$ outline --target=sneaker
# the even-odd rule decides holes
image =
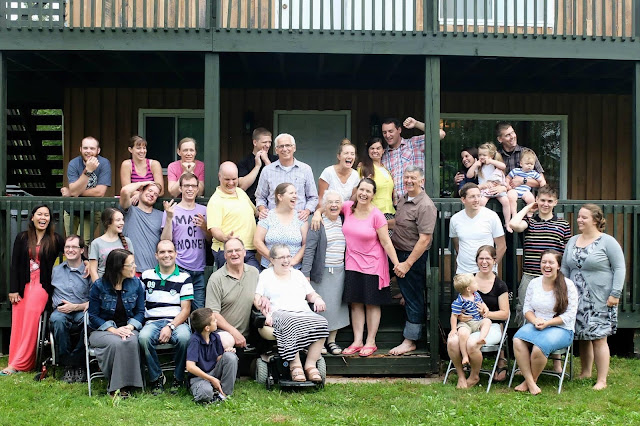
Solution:
[[[70,367],[65,367],[63,376],[61,380],[65,382],[70,384],[74,382],[75,380],[75,372],[74,368]]]
[[[85,368],[81,367],[77,367],[75,370],[75,382],[82,383],[87,382],[87,374]]]
[[[172,381],[170,389],[170,393],[173,394],[177,394],[179,391],[182,386],[183,388],[183,382],[174,378]]]
[[[166,382],[166,377],[162,374],[156,381],[152,382],[151,386],[152,394],[155,396],[161,395],[164,391],[164,385]]]
[[[219,393],[220,392],[215,391],[212,399],[210,402],[213,404],[224,402],[226,399],[226,397]]]

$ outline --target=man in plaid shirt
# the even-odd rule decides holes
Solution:
[[[404,170],[409,164],[425,170],[425,159],[424,155],[425,145],[425,135],[416,136],[409,139],[405,139],[401,137],[402,126],[408,129],[416,128],[424,132],[425,128],[425,124],[411,117],[407,117],[401,125],[400,120],[393,118],[385,119],[382,124],[382,134],[388,146],[382,157],[382,164],[388,169],[392,176],[394,181],[393,203],[396,207],[400,198],[406,193],[403,181]],[[440,129],[440,139],[444,138],[445,132]]]

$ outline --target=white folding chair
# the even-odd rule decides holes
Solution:
[[[88,388],[89,396],[92,396],[92,380],[99,378],[106,378],[102,372],[99,368],[97,360],[94,349],[90,346],[89,341],[88,324],[89,320],[89,316],[88,311],[85,311],[84,316],[84,336],[87,377]],[[91,370],[91,365],[95,365],[97,370],[92,373]]]
[[[492,385],[493,379],[501,357],[501,353],[504,348],[507,353],[507,372],[509,366],[510,358],[508,345],[506,345],[508,333],[507,333],[511,315],[509,312],[509,316],[504,324],[501,338],[498,344],[492,345],[484,345],[480,348],[483,355],[492,353],[496,353],[495,361],[494,361],[492,369],[485,369],[481,368],[480,373],[485,374],[489,376],[489,380],[486,392],[488,393]],[[444,378],[443,384],[446,384],[449,374],[456,369],[450,359]]]
[[[559,379],[558,394],[562,393],[561,392],[565,377],[572,381],[573,377],[573,341],[567,348],[563,348],[553,352],[550,355],[550,360],[552,355],[559,355],[563,365],[562,373],[546,369],[541,372],[541,375],[545,375],[555,377]],[[509,382],[509,387],[511,387],[514,376],[520,370],[517,366],[517,360],[514,360],[513,370]],[[567,373],[567,365],[569,365],[569,370]]]

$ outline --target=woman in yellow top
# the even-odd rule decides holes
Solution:
[[[381,158],[387,145],[385,141],[378,137],[374,137],[366,145],[368,155],[364,157],[358,168],[360,177],[367,177],[373,179],[376,184],[377,190],[371,203],[376,206],[385,216],[388,220],[394,218],[395,212],[392,197],[394,186],[393,178],[387,169],[381,164]]]

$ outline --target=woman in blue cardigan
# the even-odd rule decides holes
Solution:
[[[130,388],[141,388],[143,384],[140,362],[138,338],[138,333],[144,320],[145,306],[145,294],[140,280],[135,276],[136,268],[133,254],[126,249],[115,249],[108,254],[105,267],[105,274],[93,284],[90,291],[89,308],[89,326],[93,330],[89,337],[90,345],[94,348],[100,368],[109,381],[108,392],[114,396],[119,392],[120,397],[127,397]]]
[[[618,242],[612,237],[603,233],[606,222],[602,210],[595,204],[585,204],[578,213],[577,222],[580,233],[569,240],[565,249],[562,265],[562,272],[575,283],[579,296],[578,310],[576,320],[575,339],[580,341],[580,352],[582,369],[580,378],[591,378],[594,359],[597,369],[597,380],[593,390],[604,389],[607,385],[610,353],[606,337],[616,333],[617,328],[617,308],[622,292],[626,271],[623,252]]]

